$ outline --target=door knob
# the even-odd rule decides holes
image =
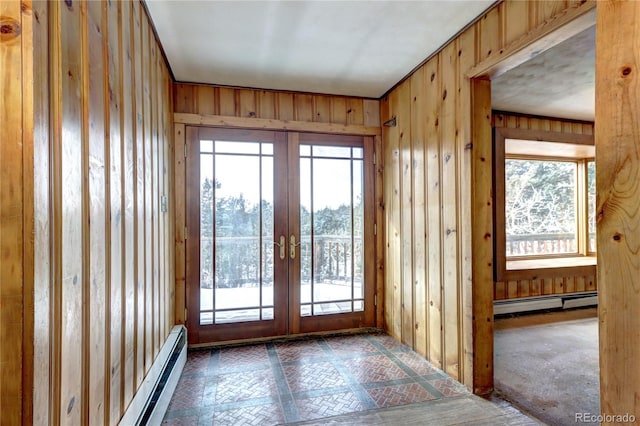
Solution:
[[[280,248],[279,253],[280,260],[284,260],[286,256],[286,240],[284,235],[283,234],[280,238],[279,243],[274,241],[273,243]]]
[[[299,247],[301,243],[296,243],[296,238],[294,234],[291,234],[290,239],[290,257],[291,259],[295,259],[296,253],[296,248],[298,245]]]

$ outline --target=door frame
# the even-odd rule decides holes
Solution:
[[[494,386],[494,329],[493,325],[494,273],[494,231],[495,221],[493,214],[494,183],[493,178],[493,144],[491,118],[491,80],[527,61],[539,54],[588,28],[594,18],[596,3],[586,2],[564,15],[561,19],[550,21],[538,31],[533,31],[502,49],[492,54],[469,70],[466,75],[470,80],[471,127],[473,146],[472,175],[472,203],[474,210],[472,217],[472,305],[473,375],[471,387],[475,394],[486,394],[492,391]]]
[[[265,133],[275,133],[284,136],[286,149],[291,150],[293,144],[288,142],[287,138],[295,138],[295,149],[297,149],[300,137],[306,142],[320,141],[329,139],[346,141],[355,136],[363,140],[365,144],[370,144],[370,149],[365,149],[363,161],[373,165],[372,169],[364,169],[364,180],[365,196],[372,205],[371,211],[375,211],[373,215],[365,216],[365,259],[376,259],[366,264],[371,283],[366,289],[373,294],[366,299],[368,304],[365,308],[367,315],[363,325],[361,315],[341,314],[300,318],[293,319],[293,310],[289,309],[289,320],[283,332],[273,335],[266,331],[262,335],[241,340],[252,340],[289,335],[324,333],[337,330],[355,330],[374,327],[383,328],[383,307],[377,304],[377,300],[383,300],[383,282],[380,278],[383,271],[382,234],[381,230],[382,224],[382,164],[378,163],[376,154],[381,148],[381,136],[372,136],[370,130],[364,134],[327,126],[333,133],[319,132],[290,131],[285,128],[278,130],[266,130],[247,127],[204,125],[203,126],[179,123],[175,123],[176,148],[184,143],[184,157],[177,154],[175,159],[176,205],[176,323],[182,323],[187,326],[189,346],[206,346],[227,341],[236,341],[232,331],[227,332],[218,330],[198,331],[198,327],[194,327],[192,321],[198,322],[199,315],[189,315],[189,310],[199,311],[198,307],[190,306],[190,292],[200,290],[186,284],[194,279],[199,280],[199,271],[190,266],[187,258],[189,250],[194,250],[194,245],[199,245],[199,227],[193,229],[186,226],[187,221],[199,223],[199,218],[193,217],[193,212],[187,211],[187,184],[190,173],[198,173],[200,169],[186,168],[187,158],[193,150],[188,148],[190,141],[198,136],[200,129],[211,129],[215,131],[246,131],[247,135]],[[343,316],[338,325],[322,331],[312,331],[313,321],[323,317],[333,317],[337,315]],[[292,179],[293,173],[288,173],[289,177],[287,184],[289,192],[300,186]],[[289,295],[299,294],[298,288],[293,294],[290,287],[296,287],[293,280],[289,279]],[[231,323],[228,328],[237,327],[238,323]],[[292,152],[288,152],[289,164]],[[288,268],[291,272],[297,268]]]

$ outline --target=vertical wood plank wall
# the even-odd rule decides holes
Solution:
[[[380,126],[379,117],[379,100],[350,97],[275,91],[267,90],[235,88],[193,84],[177,83],[174,86],[174,112],[205,115],[216,115],[234,117],[244,117],[309,122],[340,124],[349,125]]]
[[[472,157],[472,150],[483,150],[479,140],[472,140],[470,95],[471,81],[466,74],[473,67],[533,30],[561,17],[567,10],[580,7],[582,2],[576,0],[524,2],[508,0],[494,7],[397,86],[381,102],[381,122],[397,117],[397,128],[383,127],[384,160],[384,196],[386,237],[385,274],[385,322],[389,332],[469,387],[473,389],[473,357],[466,355],[473,353],[478,363],[487,364],[493,355],[490,345],[481,346],[473,340],[471,330],[474,323],[492,324],[492,309],[488,307],[472,315],[470,307],[473,293],[470,289],[492,289],[492,264],[475,264],[473,260],[483,258],[472,251],[472,238],[492,241],[490,213],[485,223],[472,223],[471,200],[475,194],[491,193],[491,180],[473,182],[471,169],[478,167],[483,156]],[[473,282],[474,277],[484,277],[485,282]]]
[[[42,161],[42,156],[34,156],[34,146],[41,142],[42,128],[34,126],[34,115],[46,119],[46,113],[34,99],[33,92],[40,88],[46,90],[46,82],[33,85],[35,65],[40,65],[44,56],[32,53],[33,43],[41,41],[46,35],[46,24],[34,19],[31,1],[2,1],[0,5],[0,25],[2,29],[0,37],[0,133],[0,424],[28,424],[32,423],[34,348],[33,342],[34,324],[34,274],[39,278],[45,279],[44,275],[40,275],[47,266],[34,270],[34,257],[47,253],[45,248],[34,253],[33,234],[45,232],[40,216],[34,216],[34,198],[42,195],[41,191],[34,191],[34,162]],[[37,12],[41,12],[41,5],[37,5]],[[36,177],[43,177],[38,169]],[[46,13],[41,15],[46,19]]]
[[[581,292],[591,292],[597,290],[597,277],[593,275],[584,276],[580,275],[572,276],[559,276],[542,278],[530,280],[520,280],[494,283],[494,300],[500,300]],[[517,128],[521,129],[550,131],[566,133],[593,135],[594,130],[594,123],[585,123],[551,118],[533,117],[504,113],[497,113],[492,116],[493,127]]]
[[[362,98],[286,92],[268,90],[233,88],[194,84],[174,83],[174,112],[179,113],[236,117],[271,119],[285,121],[296,121],[310,123],[324,123],[346,125],[380,127],[380,101]],[[184,197],[186,185],[184,157],[178,154],[175,158],[175,181],[176,187],[175,196],[176,216],[175,227],[176,231],[175,252],[175,318],[177,324],[185,324],[186,295],[185,290],[185,240],[184,229],[186,214]],[[176,123],[174,128],[176,148],[182,146],[186,137],[184,124]]]
[[[637,55],[638,38],[628,36],[640,30],[640,2],[599,2],[597,10],[596,49],[596,153],[598,164],[596,169],[597,181],[597,231],[599,295],[600,398],[600,412],[608,415],[601,424],[610,425],[626,422],[637,424],[640,418],[640,370],[637,365],[640,354],[640,265],[639,261],[640,231],[640,112],[638,102],[640,95],[639,77],[640,65]]]
[[[0,3],[3,31],[0,47],[2,69],[0,111],[0,170],[1,174],[0,241],[3,256],[0,271],[0,327],[0,411],[2,424],[117,424],[143,380],[173,325],[173,206],[169,203],[167,213],[161,210],[163,196],[172,201],[173,128],[172,123],[172,80],[145,10],[140,1],[124,2],[63,1],[11,1]],[[19,23],[22,32],[12,38],[6,37],[6,18]]]

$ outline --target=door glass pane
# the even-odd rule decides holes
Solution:
[[[595,173],[596,169],[595,161],[589,161],[587,165],[588,186],[587,184],[588,196],[588,248],[589,252],[596,252],[596,177]]]
[[[208,311],[201,315],[201,324],[211,324],[213,320],[213,283],[214,279],[213,264],[213,198],[214,190],[213,163],[213,156],[201,152],[200,159],[200,232],[201,236],[200,245],[200,278],[201,294],[200,307],[201,311]],[[207,150],[211,145],[207,143],[212,141],[201,141],[201,149]]]
[[[301,276],[301,315],[306,316],[351,312],[363,310],[363,304],[353,304],[354,299],[362,300],[364,296],[363,285],[363,228],[364,224],[363,195],[363,160],[359,158],[352,158],[353,150],[349,147],[321,146],[313,146],[311,158],[300,158]],[[310,152],[302,148],[300,152]]]
[[[330,157],[351,158],[351,147],[323,146],[312,146],[313,157]]]
[[[216,153],[252,154],[259,154],[260,148],[260,144],[252,142],[239,142],[219,141],[215,141],[215,147]]]
[[[272,155],[261,155],[260,151],[273,153],[272,144],[261,144],[267,147],[261,150],[260,143],[215,141],[215,154],[201,153],[201,324],[224,323],[265,319],[273,319],[273,283],[274,269],[273,230],[274,168]],[[210,144],[204,144],[205,149],[209,148]]]
[[[300,158],[300,184],[301,188],[300,195],[300,253],[301,271],[300,275],[301,303],[311,303],[311,273],[312,267],[311,248],[312,242],[311,209],[312,211],[310,184],[311,186],[311,160],[307,158]]]
[[[576,180],[577,166],[574,162],[507,159],[505,164],[506,225],[507,243],[506,256],[517,256],[547,255],[573,253],[577,253],[577,227]]]

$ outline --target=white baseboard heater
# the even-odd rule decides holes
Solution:
[[[186,362],[187,352],[186,330],[184,326],[178,325],[173,328],[144,380],[119,423],[120,426],[145,425],[158,425],[162,423],[163,418]]]
[[[494,315],[499,315],[553,309],[570,309],[580,307],[597,306],[597,293],[593,292],[587,293],[578,293],[553,296],[494,301]]]

